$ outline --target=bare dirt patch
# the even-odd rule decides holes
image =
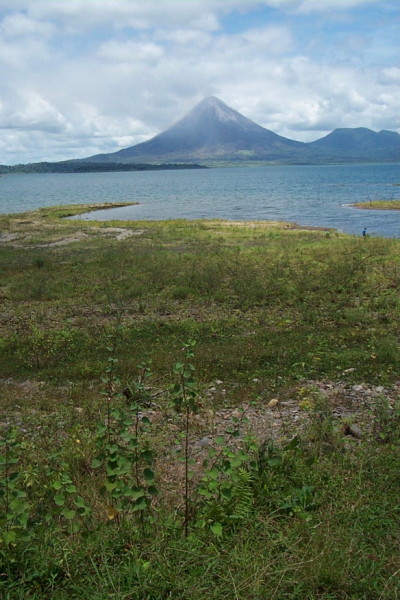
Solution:
[[[0,243],[6,244],[15,248],[25,248],[29,249],[58,247],[87,240],[96,237],[101,237],[114,239],[118,241],[122,241],[133,236],[139,236],[145,234],[144,230],[134,230],[126,228],[114,227],[109,227],[105,228],[99,227],[91,227],[84,230],[78,230],[66,236],[39,243],[31,243],[32,237],[37,233],[32,231],[26,232],[4,233],[0,233]],[[34,225],[34,223],[29,224]]]

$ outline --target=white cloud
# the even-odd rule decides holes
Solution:
[[[242,34],[243,40],[253,48],[257,47],[259,51],[267,52],[270,54],[280,54],[288,52],[293,46],[293,37],[290,31],[287,27],[277,27],[266,26],[262,27],[251,29]]]
[[[298,12],[310,12],[314,11],[325,12],[335,10],[347,10],[351,8],[372,4],[376,3],[376,0],[299,0],[298,5]]]
[[[189,26],[202,29],[212,30],[217,28],[218,20],[215,14],[215,7],[222,3],[209,0],[205,3],[201,0],[158,0],[34,0],[16,0],[14,8],[25,9],[33,18],[55,20],[71,31],[86,30],[110,25],[114,28],[130,27],[140,29],[151,29],[155,26],[161,25],[165,27]],[[11,2],[5,2],[10,6]]]
[[[108,41],[99,47],[98,53],[99,59],[106,59],[113,62],[130,62],[152,63],[159,61],[164,53],[163,48],[157,44],[144,42],[124,42]]]
[[[47,37],[54,35],[56,31],[56,27],[50,22],[29,18],[25,15],[25,14],[17,13],[6,16],[0,25],[0,36],[6,38],[16,38],[20,37],[31,36],[40,38]]]
[[[26,130],[50,131],[54,132],[63,131],[66,120],[58,109],[53,106],[45,99],[35,92],[28,91],[23,97],[23,102],[20,102],[18,108],[14,109],[12,116],[4,128],[22,128]]]

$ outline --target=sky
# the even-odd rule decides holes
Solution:
[[[97,153],[112,152],[145,141],[172,125],[203,98],[213,95],[264,127],[291,139],[310,141],[320,138],[339,127],[367,127],[376,131],[387,129],[400,132],[400,0],[0,0],[0,165],[83,158]]]

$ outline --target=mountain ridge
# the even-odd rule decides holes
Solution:
[[[334,150],[339,151],[349,157],[353,156],[357,153],[361,153],[364,157],[377,158],[387,157],[386,159],[395,161],[400,159],[400,135],[394,131],[383,130],[376,132],[364,127],[356,128],[340,128],[336,129],[324,137],[309,144],[312,148]]]

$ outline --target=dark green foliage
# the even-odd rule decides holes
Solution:
[[[153,470],[154,454],[148,443],[141,440],[144,428],[150,424],[149,418],[140,415],[141,408],[147,397],[144,382],[150,375],[149,364],[141,364],[138,380],[131,383],[128,396],[129,403],[127,408],[115,402],[122,397],[118,390],[122,386],[119,380],[115,375],[115,366],[118,360],[113,357],[115,353],[115,345],[108,347],[110,354],[106,371],[106,377],[102,378],[105,388],[102,393],[106,404],[105,421],[98,424],[96,431],[96,439],[97,453],[91,464],[92,468],[102,471],[102,484],[99,491],[107,500],[107,516],[109,520],[119,520],[129,514],[139,512],[142,519],[144,512],[149,513],[152,497],[159,492],[154,484],[155,475]]]
[[[27,495],[26,487],[21,477],[20,464],[20,456],[22,452],[23,445],[15,429],[7,428],[4,432],[3,437],[0,441],[0,556],[7,560],[17,543],[29,540],[31,534],[28,524],[31,508]]]

